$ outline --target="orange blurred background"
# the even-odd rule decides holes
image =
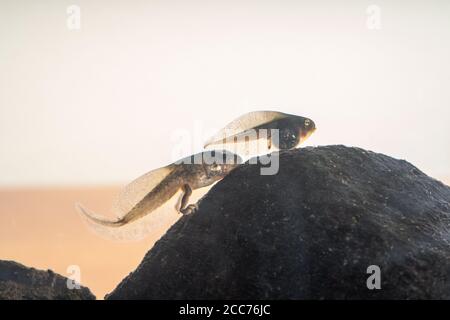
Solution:
[[[87,188],[7,189],[0,190],[0,260],[14,260],[27,266],[45,270],[50,269],[64,276],[69,276],[66,269],[71,265],[76,265],[80,267],[81,273],[81,284],[89,287],[98,299],[102,299],[106,293],[111,292],[121,280],[136,268],[145,254],[164,231],[157,232],[138,242],[130,242],[122,243],[103,239],[91,231],[82,220],[75,209],[74,204],[79,201],[86,204],[89,208],[101,213],[108,213],[114,196],[119,189],[114,187],[106,187],[98,188],[91,187]]]

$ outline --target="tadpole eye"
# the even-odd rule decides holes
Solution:
[[[308,119],[305,119],[304,123],[305,127],[309,127],[311,123],[312,122]]]
[[[298,145],[300,138],[297,130],[296,130],[289,128],[284,128],[279,130],[279,141],[274,141],[274,145],[281,150],[287,149],[291,149]]]

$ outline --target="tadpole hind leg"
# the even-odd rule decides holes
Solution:
[[[198,207],[197,208],[197,204],[189,204],[188,206],[189,197],[191,196],[192,192],[192,191],[191,187],[187,184],[186,183],[183,187],[183,191],[184,193],[181,200],[180,210],[179,210],[181,214],[187,215],[192,213],[196,211]]]
[[[189,204],[186,208],[182,209],[181,208],[181,213],[184,215],[188,215],[193,213],[197,211],[198,207],[197,204]]]

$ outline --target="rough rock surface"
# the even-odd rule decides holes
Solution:
[[[55,273],[50,270],[44,271],[26,267],[16,262],[0,260],[0,300],[50,300],[54,299],[63,300],[92,300],[96,298],[87,287],[83,287],[71,290],[67,288],[67,278]]]
[[[273,176],[260,176],[259,165],[243,165],[213,187],[203,199],[197,212],[182,218],[166,233],[146,255],[138,268],[121,282],[107,299],[304,299],[450,299],[450,188],[426,175],[408,162],[360,149],[341,146],[326,146],[282,152],[280,156],[280,172]],[[369,276],[366,269],[371,265],[378,265],[381,271],[381,289],[368,290],[366,283]]]

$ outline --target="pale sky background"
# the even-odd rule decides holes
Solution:
[[[0,186],[97,185],[126,182],[151,169],[168,164],[177,143],[173,136],[182,129],[192,135],[192,152],[200,151],[203,139],[239,115],[252,110],[272,109],[309,117],[315,121],[318,129],[309,141],[310,145],[342,144],[360,147],[408,160],[431,176],[441,179],[450,177],[450,1],[261,1],[165,1],[35,0],[0,0]],[[367,7],[373,4],[381,8],[381,30],[367,29]],[[67,29],[68,5],[78,5],[81,10],[81,30]]]

